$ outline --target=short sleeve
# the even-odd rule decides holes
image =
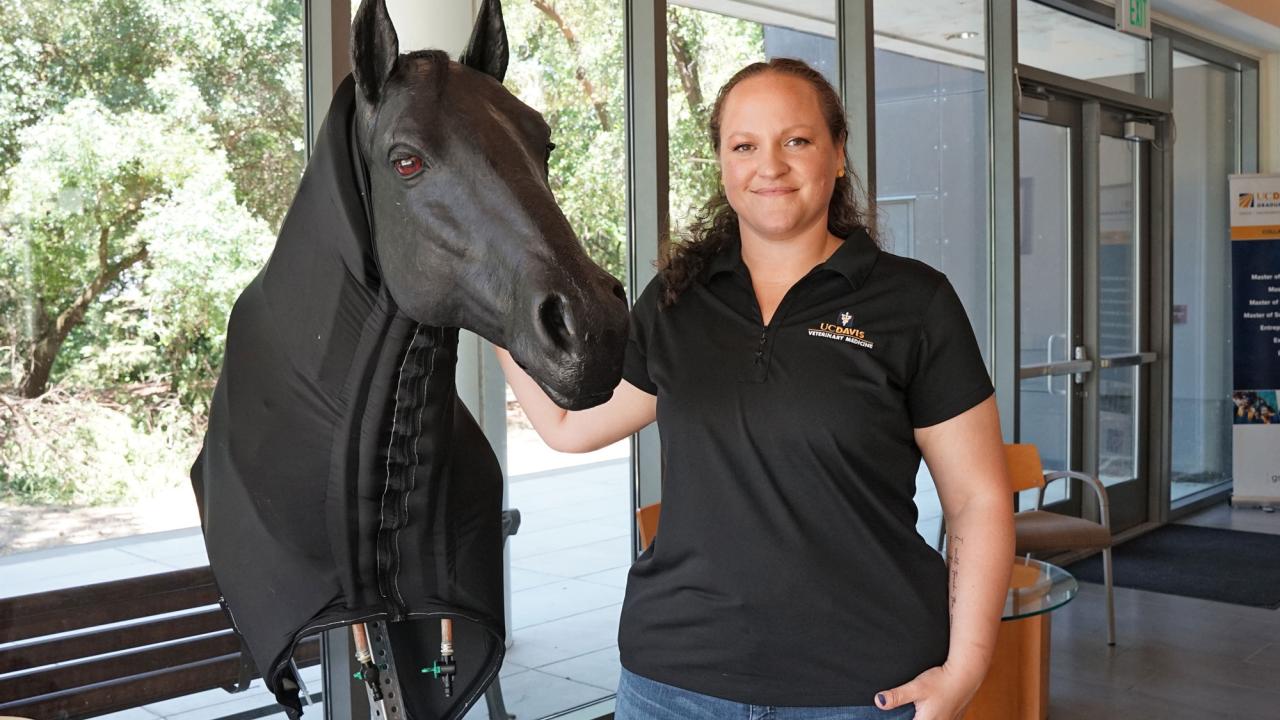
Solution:
[[[913,426],[919,428],[937,424],[956,416],[989,397],[994,390],[970,321],[962,304],[949,280],[943,276],[926,309],[922,322],[913,373],[907,387],[907,404]]]
[[[629,333],[623,365],[623,378],[632,385],[652,395],[657,395],[657,387],[651,378],[648,363],[649,343],[658,311],[657,302],[661,287],[661,276],[655,276],[637,298],[631,309]]]

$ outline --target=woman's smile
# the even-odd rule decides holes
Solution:
[[[750,192],[767,197],[776,197],[788,195],[795,192],[797,188],[790,186],[770,186],[772,187],[756,188]]]

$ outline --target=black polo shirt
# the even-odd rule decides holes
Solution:
[[[623,377],[656,397],[663,463],[661,532],[630,570],[619,631],[620,662],[630,671],[668,684],[745,703],[768,705],[871,705],[876,692],[896,686],[946,660],[949,641],[947,576],[944,561],[916,532],[915,477],[921,458],[912,430],[949,419],[992,395],[993,389],[964,309],[946,276],[923,263],[881,251],[859,230],[790,289],[765,327],[737,243],[714,258],[705,272],[671,307],[659,308],[661,277],[651,282],[635,303]]]

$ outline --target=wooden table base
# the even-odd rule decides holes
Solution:
[[[1050,613],[1044,613],[1027,618],[1001,622],[994,654],[988,673],[965,714],[963,720],[1046,720],[1048,716],[1049,698]]]

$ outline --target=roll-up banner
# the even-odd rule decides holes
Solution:
[[[1280,175],[1233,175],[1229,177],[1233,294],[1233,486],[1232,504],[1238,506],[1280,506],[1280,314]]]

